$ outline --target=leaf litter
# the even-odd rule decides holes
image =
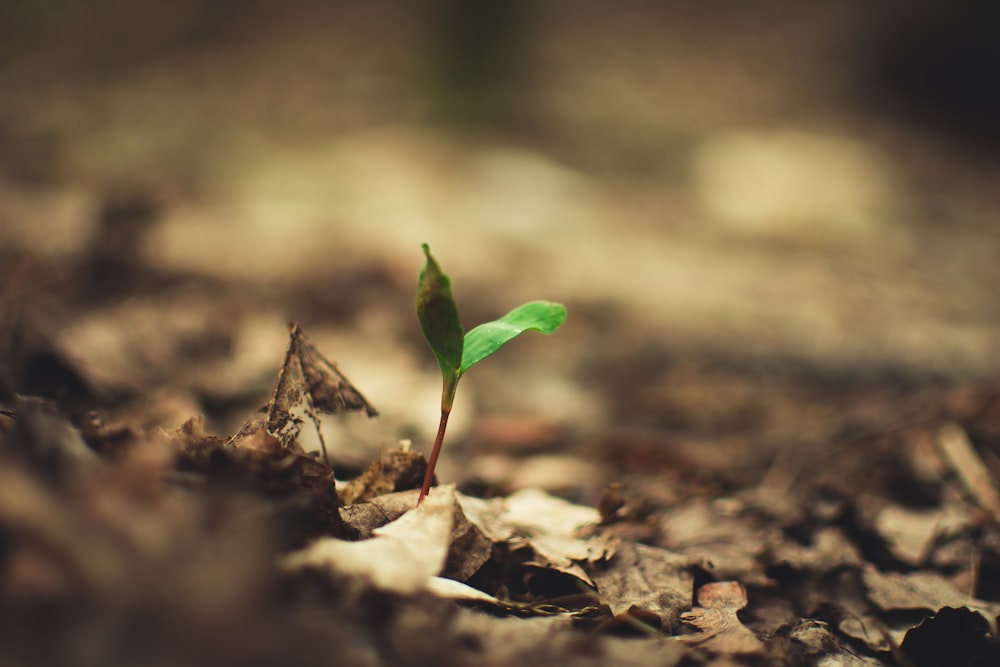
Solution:
[[[229,439],[212,436],[197,416],[176,429],[134,419],[126,409],[73,415],[57,401],[11,394],[3,403],[0,521],[4,547],[2,578],[5,652],[16,662],[66,662],[83,649],[107,664],[134,662],[151,649],[169,663],[212,664],[211,660],[271,656],[299,665],[335,646],[342,664],[407,664],[433,658],[452,664],[717,664],[984,665],[997,656],[998,590],[981,584],[999,569],[994,470],[956,423],[964,421],[990,436],[990,392],[935,425],[907,427],[893,439],[895,460],[917,443],[930,442],[924,469],[908,464],[892,473],[911,486],[904,500],[859,494],[829,480],[776,496],[765,487],[729,491],[691,479],[661,477],[675,503],[659,503],[626,473],[590,507],[532,488],[489,498],[472,496],[451,486],[437,486],[420,507],[415,501],[427,461],[406,446],[384,452],[362,473],[343,481],[324,459],[320,414],[377,413],[355,386],[313,345],[297,325],[290,326],[287,352],[269,401]],[[99,634],[99,623],[122,628],[128,619],[166,609],[182,612],[147,627],[143,649]],[[40,605],[66,610],[51,632],[75,641],[42,649],[30,640],[30,613]],[[253,636],[214,656],[198,638],[237,636]],[[312,429],[319,449],[304,446]]]

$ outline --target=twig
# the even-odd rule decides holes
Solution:
[[[966,433],[961,427],[953,423],[948,423],[941,427],[935,442],[940,452],[949,465],[956,473],[960,481],[977,505],[991,514],[994,520],[1000,522],[1000,492],[996,479],[975,450]]]

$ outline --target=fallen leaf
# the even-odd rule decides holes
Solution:
[[[782,657],[788,664],[805,664],[826,665],[842,667],[875,667],[885,664],[875,659],[857,655],[854,651],[832,632],[828,623],[813,619],[803,619],[791,627],[783,629],[779,634],[780,637],[787,637],[791,644]]]
[[[735,499],[717,499],[712,502],[696,499],[688,503],[668,509],[660,523],[662,534],[658,545],[707,564],[717,578],[738,578],[746,582],[768,584],[768,579],[759,561],[768,544],[782,541],[779,527],[764,524],[758,517],[743,510],[741,502]]]
[[[796,541],[786,539],[778,541],[769,549],[768,560],[772,564],[791,568],[797,571],[826,572],[840,567],[861,565],[863,560],[857,549],[840,528],[832,527],[821,527],[812,535],[811,544],[804,545]]]
[[[365,411],[369,417],[377,415],[377,411],[339,371],[335,365],[326,359],[306,337],[297,324],[291,322],[289,346],[269,403],[267,407],[266,426],[268,432],[276,437],[287,448],[294,448],[304,419],[308,417],[314,423],[325,461],[327,452],[317,413],[336,414],[345,411]]]
[[[369,539],[376,529],[396,520],[416,505],[416,493],[404,492],[389,493],[343,507],[339,511],[345,524],[354,531],[359,539]]]
[[[334,472],[329,466],[311,457],[287,449],[265,429],[261,411],[239,433],[227,442],[204,432],[204,419],[198,417],[190,419],[178,429],[156,429],[153,440],[176,453],[178,469],[173,479],[187,483],[194,481],[200,485],[222,484],[281,502],[279,510],[283,528],[296,546],[315,535],[344,534],[343,520],[338,512],[340,502],[336,492]]]
[[[747,605],[746,591],[739,582],[727,581],[706,584],[699,588],[696,595],[698,606],[680,616],[681,620],[697,628],[701,632],[691,635],[684,635],[680,638],[682,642],[700,647],[718,654],[754,654],[763,652],[763,644],[739,619],[737,613]]]
[[[960,591],[945,577],[935,572],[921,571],[904,574],[890,572],[882,573],[870,564],[862,568],[862,580],[866,589],[868,598],[882,611],[911,610],[925,610],[934,612],[945,607],[967,607],[981,612],[990,620],[1000,615],[1000,603],[978,600]]]
[[[609,534],[584,538],[578,537],[582,530],[597,524],[601,518],[596,509],[575,504],[536,489],[525,489],[505,498],[487,501],[461,496],[460,501],[465,516],[483,535],[494,543],[506,545],[510,551],[527,550],[530,554],[521,564],[572,576],[590,588],[595,586],[584,565],[611,558],[618,540]]]
[[[326,359],[305,335],[297,324],[291,322],[290,327],[291,339],[284,366],[295,366],[295,357],[297,357],[305,380],[309,398],[314,408],[323,413],[334,414],[346,411],[364,411],[370,418],[378,415],[377,411],[339,371],[335,364]],[[300,390],[290,386],[292,395]],[[281,382],[280,376],[278,383],[280,388]]]
[[[455,507],[450,543],[447,559],[442,572],[443,576],[463,582],[471,578],[492,557],[494,542],[488,538],[480,528],[467,518],[461,501],[465,496],[457,494],[458,502]]]
[[[858,646],[866,646],[873,652],[882,653],[890,651],[893,645],[903,638],[903,632],[895,632],[879,619],[877,615],[864,613],[855,613],[844,607],[838,605],[828,604],[822,605],[812,613],[817,616],[823,617],[841,636],[855,641]]]
[[[341,500],[346,506],[389,493],[403,491],[420,487],[428,463],[422,455],[407,449],[397,449],[381,456],[370,464],[367,470],[360,476],[341,486],[339,493]]]
[[[503,503],[502,519],[511,525],[531,531],[536,534],[542,533],[554,536],[574,537],[581,528],[600,522],[600,514],[595,508],[574,504],[538,489],[525,489],[509,495]]]
[[[587,569],[594,582],[600,600],[607,605],[614,617],[624,620],[632,619],[647,620],[650,615],[657,620],[657,625],[667,632],[675,628],[681,611],[690,607],[694,579],[688,558],[659,548],[633,543],[623,543],[617,547],[615,554],[605,563],[591,564]]]
[[[552,665],[571,667],[597,667],[601,665],[613,665],[617,667],[674,667],[687,663],[688,652],[685,647],[671,638],[652,636],[641,641],[612,636],[573,632],[573,619],[565,615],[531,618],[497,618],[487,614],[468,612],[458,614],[454,620],[454,629],[462,634],[475,648],[467,653],[450,656],[456,665],[476,665],[484,667],[497,667],[515,665],[522,667],[545,667]]]
[[[317,540],[304,549],[287,555],[280,560],[280,566],[287,571],[318,569],[336,577],[359,577],[378,590],[406,594],[427,590],[433,577],[439,574],[444,566],[448,550],[456,502],[454,486],[436,487],[420,506],[409,511],[394,521],[373,531],[373,538],[352,542],[329,537]]]
[[[893,623],[874,621],[873,625],[880,628],[891,637],[892,643],[899,645],[918,627],[947,608],[958,609],[980,616],[990,628],[995,628],[995,620],[1000,612],[1000,603],[978,600],[961,592],[945,577],[935,572],[919,571],[907,574],[879,572],[874,566],[868,565],[862,571],[862,579],[868,597],[882,614],[882,618],[892,619]]]
[[[944,512],[940,509],[917,511],[893,504],[883,508],[875,517],[874,525],[879,534],[886,542],[891,553],[902,562],[912,566],[923,564],[927,558],[935,539],[939,533],[944,517]]]

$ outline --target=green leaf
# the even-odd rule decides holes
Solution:
[[[446,385],[456,383],[459,376],[463,352],[463,332],[448,276],[442,272],[437,262],[431,254],[427,244],[423,244],[422,248],[426,256],[426,263],[419,275],[417,301],[417,315],[426,340],[437,358]]]
[[[475,327],[465,335],[464,350],[461,360],[459,375],[463,374],[472,366],[493,354],[509,341],[528,330],[538,331],[547,335],[552,333],[561,326],[566,317],[566,308],[558,303],[547,301],[533,301],[522,305],[514,309],[501,318]]]

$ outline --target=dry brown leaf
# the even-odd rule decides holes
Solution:
[[[945,519],[944,511],[940,509],[924,510],[915,510],[891,503],[880,510],[875,518],[874,525],[879,534],[885,541],[892,554],[902,562],[912,566],[920,565],[924,563]]]
[[[346,526],[353,530],[359,539],[367,539],[371,537],[374,530],[395,520],[416,506],[417,492],[412,492],[387,493],[379,496],[341,508],[339,511]]]
[[[739,619],[737,613],[747,605],[746,591],[739,582],[728,581],[705,584],[697,590],[697,602],[699,606],[681,615],[681,620],[697,628],[701,632],[693,635],[685,635],[680,638],[683,642],[701,647],[715,653],[730,655],[735,654],[754,654],[763,652],[763,644]]]
[[[339,371],[336,366],[327,360],[304,335],[297,324],[291,322],[289,345],[269,402],[250,418],[229,442],[238,446],[262,430],[273,437],[286,449],[304,453],[297,441],[305,418],[312,420],[325,460],[326,447],[317,413],[333,414],[345,411],[365,411],[369,417],[377,415],[377,411]]]
[[[596,510],[579,506],[541,492],[534,491],[515,494],[509,498],[485,500],[454,493],[457,500],[453,509],[446,561],[436,574],[458,581],[467,581],[492,557],[494,545],[503,544],[509,552],[521,549],[529,550],[530,554],[524,565],[571,576],[593,588],[593,582],[584,565],[610,558],[618,539],[608,535],[599,535],[585,539],[574,537],[580,528],[591,525],[597,517]],[[374,537],[416,505],[416,491],[387,494],[341,508],[340,514],[345,524],[361,538]]]
[[[867,565],[862,570],[862,578],[869,600],[882,611],[909,610],[924,610],[935,612],[945,607],[966,607],[984,614],[990,621],[1000,615],[1000,603],[975,599],[959,590],[947,578],[935,572],[921,571],[906,574],[881,572],[872,565]]]
[[[454,618],[455,630],[474,642],[475,652],[467,662],[456,660],[455,664],[467,664],[482,667],[547,667],[554,665],[569,667],[599,667],[605,665],[620,667],[675,667],[689,662],[686,648],[671,638],[652,636],[639,641],[629,638],[575,632],[572,628],[573,620],[565,615],[533,618],[502,618],[480,613],[462,613]]]
[[[804,619],[781,633],[793,642],[789,652],[800,657],[802,664],[833,665],[840,667],[875,667],[885,664],[873,658],[859,656],[833,633],[827,623],[811,619]],[[799,664],[798,660],[791,664]]]
[[[466,581],[476,573],[490,558],[492,554],[494,542],[487,537],[480,528],[470,521],[465,515],[461,501],[465,497],[457,493],[458,501],[455,508],[450,548],[442,575],[459,581]]]
[[[339,512],[340,502],[336,492],[336,482],[332,468],[314,458],[287,449],[264,428],[264,412],[258,412],[239,433],[227,442],[205,433],[203,419],[199,417],[193,418],[177,429],[157,429],[154,440],[177,454],[179,469],[170,477],[176,481],[192,481],[211,486],[221,482],[226,485],[235,483],[238,487],[272,499],[281,498],[285,500],[282,511],[290,534],[302,531],[301,539],[321,534],[342,534],[343,522]]]
[[[837,630],[846,637],[850,638],[876,652],[887,652],[891,650],[893,645],[898,643],[904,635],[905,629],[894,631],[883,623],[877,616],[869,614],[862,614],[858,615],[846,615],[839,619],[836,625]]]
[[[262,481],[276,482],[280,479],[286,481],[286,486],[305,491],[314,492],[327,498],[336,506],[340,506],[335,491],[335,479],[333,470],[328,466],[310,457],[284,447],[279,440],[264,429],[261,421],[250,421],[247,426],[258,425],[256,430],[246,427],[227,444],[237,453],[247,470],[265,477]]]
[[[287,571],[318,569],[336,577],[360,577],[375,589],[403,594],[410,594],[429,589],[431,578],[441,573],[448,552],[456,502],[454,486],[435,487],[424,502],[394,521],[374,530],[372,538],[355,542],[329,538],[321,538],[302,550],[290,554],[281,559],[280,566]]]
[[[381,456],[370,464],[364,473],[341,487],[339,493],[341,500],[346,506],[390,493],[420,488],[427,465],[427,461],[422,455],[407,449],[397,449]]]
[[[339,371],[335,365],[325,358],[306,337],[297,324],[290,323],[290,342],[269,403],[267,407],[266,426],[268,432],[278,438],[282,445],[289,448],[294,448],[304,418],[308,417],[314,424],[323,454],[326,460],[326,447],[317,413],[336,414],[345,411],[365,411],[369,417],[377,415],[377,411]]]
[[[659,626],[667,631],[675,627],[681,611],[690,607],[694,579],[688,558],[657,548],[629,542],[618,546],[616,552],[607,563],[597,563],[587,568],[595,584],[600,600],[609,607],[614,616],[623,620],[636,619],[647,621],[649,616],[655,618]]]
[[[769,544],[778,543],[782,538],[780,528],[763,524],[754,516],[744,511],[740,501],[730,498],[720,498],[710,502],[699,499],[668,509],[661,521],[662,536],[658,543],[662,547],[708,564],[716,576],[722,578],[737,578],[745,582],[767,584],[768,580],[759,558]]]
[[[525,561],[525,565],[559,572],[573,577],[590,587],[595,586],[584,565],[611,558],[618,540],[609,534],[585,538],[578,537],[582,529],[596,525],[601,519],[596,509],[575,504],[536,489],[524,489],[504,498],[487,501],[461,496],[460,501],[466,517],[485,537],[495,543],[504,543],[512,549],[530,549],[532,556]]]
[[[840,528],[822,527],[812,535],[811,545],[806,546],[796,541],[786,539],[778,541],[769,549],[769,561],[776,565],[786,566],[798,571],[826,572],[840,567],[861,565],[863,560],[857,549]]]
[[[335,414],[345,411],[365,411],[370,418],[378,415],[377,411],[364,397],[339,371],[335,364],[326,359],[305,335],[296,323],[289,324],[291,339],[284,366],[295,366],[296,356],[305,380],[309,398],[314,408],[322,413]],[[277,393],[281,391],[281,377],[279,377]],[[291,387],[291,394],[298,392],[299,388]]]

